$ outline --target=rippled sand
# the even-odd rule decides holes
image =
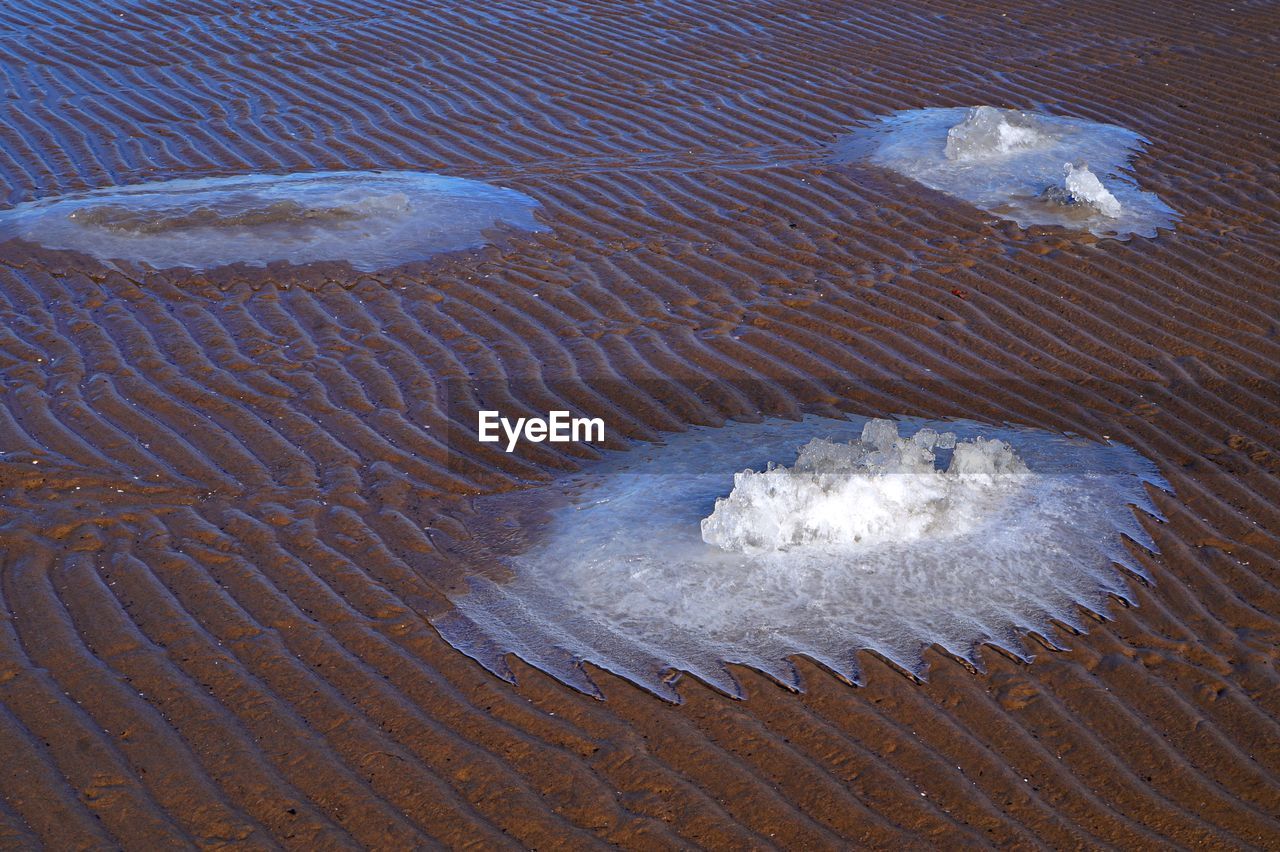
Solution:
[[[0,185],[9,204],[126,183],[232,174],[405,168],[492,181],[538,200],[548,231],[385,271],[356,273],[343,263],[159,273],[11,242],[0,244],[0,535],[0,846],[65,848],[446,846],[804,848],[956,846],[1280,848],[1277,647],[1280,478],[1275,47],[1276,7],[1238,3],[1234,8],[1003,5],[490,5],[17,2],[1,8]],[[984,648],[984,673],[931,649],[924,684],[867,654],[857,688],[798,658],[806,692],[796,695],[750,669],[734,670],[750,700],[737,702],[686,676],[673,684],[684,704],[668,705],[623,680],[592,669],[606,702],[583,696],[508,656],[519,685],[508,685],[447,645],[430,625],[473,572],[503,578],[475,549],[476,498],[547,482],[597,454],[592,447],[536,445],[514,455],[470,440],[478,408],[587,410],[608,419],[610,446],[726,419],[845,411],[1013,423],[1120,442],[1155,462],[1173,492],[1154,498],[1168,522],[1147,524],[1161,557],[1131,552],[1155,584],[1127,580],[1132,608],[1114,602],[1084,637],[1058,626],[1029,665]],[[1152,142],[1133,165],[1136,181],[1182,215],[1175,231],[1122,243],[1052,228],[1024,229],[878,169],[828,163],[827,147],[860,122],[901,109],[975,104],[1036,109],[1125,125]],[[519,551],[533,529],[512,516],[504,546]]]

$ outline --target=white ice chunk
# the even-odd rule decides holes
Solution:
[[[1028,470],[1007,442],[977,438],[957,444],[947,471],[936,469],[930,448],[939,438],[933,429],[922,430],[910,439],[897,438],[896,424],[886,420],[872,420],[864,427],[862,440],[843,445],[816,438],[801,449],[794,467],[772,467],[762,472],[748,470],[735,474],[732,494],[718,500],[712,513],[701,522],[702,540],[725,550],[751,554],[810,546],[861,546],[888,541],[911,541],[926,535],[939,538],[966,533],[982,518],[982,511],[992,510],[1002,499],[1018,491]]]
[[[1106,189],[1096,175],[1091,172],[1086,164],[1082,162],[1077,164],[1069,163],[1064,164],[1064,185],[1067,193],[1073,202],[1087,204],[1091,206],[1107,217],[1116,218],[1120,216],[1122,208],[1119,202],[1111,192]]]
[[[887,451],[893,448],[898,439],[897,425],[893,421],[882,419],[871,419],[864,425],[860,443],[867,445],[870,448],[881,451]]]
[[[1003,110],[988,106],[980,106],[969,110],[965,120],[948,131],[944,154],[949,160],[980,160],[1044,146],[1053,143],[1054,137],[1044,124],[1031,115],[1015,110]]]

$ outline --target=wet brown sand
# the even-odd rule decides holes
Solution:
[[[11,203],[86,187],[177,177],[312,169],[415,168],[490,179],[538,197],[552,232],[379,275],[338,266],[159,274],[12,243],[0,246],[0,542],[0,847],[345,846],[905,847],[999,844],[1027,848],[1280,847],[1280,589],[1280,286],[1276,7],[1271,4],[710,4],[311,2],[16,2],[0,8],[0,181]],[[592,700],[513,660],[519,686],[501,682],[444,643],[425,619],[444,610],[468,533],[468,495],[524,487],[583,459],[574,449],[510,458],[456,436],[477,405],[545,410],[558,401],[606,415],[614,435],[644,436],[732,417],[826,411],[974,418],[1113,437],[1154,459],[1177,493],[1157,496],[1168,523],[1147,522],[1163,555],[1137,554],[1154,577],[1083,636],[1055,635],[1030,666],[989,649],[985,674],[933,653],[930,681],[918,684],[867,654],[865,686],[852,688],[801,660],[808,691],[795,696],[749,670],[737,671],[751,699],[737,703],[686,677],[677,707],[594,670],[607,701]],[[1183,215],[1177,232],[1125,243],[1015,227],[882,172],[824,163],[822,148],[859,118],[899,108],[977,104],[1030,107],[1123,124],[1153,140],[1136,176]]]

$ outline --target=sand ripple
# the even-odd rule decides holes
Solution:
[[[429,5],[383,2],[110,4],[19,0],[0,7],[0,178],[8,203],[138,181],[258,172],[403,168],[490,179],[538,199],[550,230],[456,257],[361,277],[340,266],[159,275],[10,243],[0,247],[0,553],[0,846],[408,846],[847,847],[982,845],[1280,847],[1280,680],[1277,676],[1280,424],[1274,80],[1276,9],[1263,3],[1192,15],[1103,7],[901,5]],[[469,570],[471,498],[545,480],[591,454],[573,447],[508,456],[465,440],[478,407],[589,409],[609,418],[613,434],[641,438],[730,417],[850,411],[1017,423],[1121,441],[1157,463],[1178,497],[1161,499],[1153,587],[1131,582],[1132,607],[1028,666],[989,651],[983,675],[930,651],[930,681],[918,685],[874,657],[861,660],[867,685],[852,689],[799,660],[808,692],[795,696],[748,669],[735,672],[751,700],[738,704],[686,678],[677,708],[596,671],[606,703],[576,694],[513,658],[514,689],[447,646],[428,624]],[[858,120],[905,108],[979,103],[1052,110],[1130,126],[1154,143],[1134,165],[1139,181],[1184,215],[1175,234],[1123,244],[1003,223],[878,172],[823,164],[822,148]]]

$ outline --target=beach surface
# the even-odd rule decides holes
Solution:
[[[365,273],[341,262],[163,271],[8,240],[0,256],[0,848],[624,847],[629,848],[1280,848],[1280,226],[1279,8],[1272,3],[714,3],[118,2],[10,2],[0,10],[0,201],[5,207],[66,193],[159,180],[331,170],[403,169],[483,180],[535,198],[542,232],[493,234],[492,246]],[[1155,463],[1173,491],[1150,491],[1166,521],[1141,520],[1160,553],[1129,545],[1148,575],[1087,625],[1036,640],[1032,663],[986,647],[981,672],[934,648],[923,683],[870,653],[859,657],[865,683],[853,687],[801,657],[802,693],[738,666],[743,701],[684,676],[675,705],[587,664],[601,702],[509,656],[514,686],[449,646],[430,623],[448,611],[476,566],[477,499],[542,484],[600,456],[587,444],[531,445],[511,454],[473,439],[477,410],[573,409],[606,419],[610,449],[698,425],[816,413],[1004,422],[1124,443]],[[877,167],[833,161],[831,147],[860,123],[898,110],[983,104],[1121,124],[1148,139],[1133,176],[1180,215],[1176,229],[1119,242],[1053,227],[1025,229]]]

